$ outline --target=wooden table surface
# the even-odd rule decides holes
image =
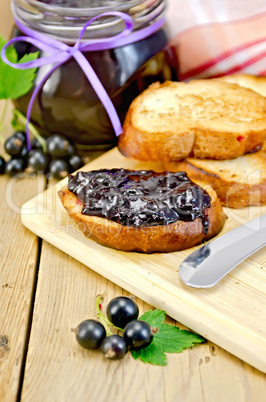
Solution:
[[[44,190],[47,184],[42,176],[30,176],[24,174],[11,179],[4,175],[0,176],[0,306],[0,401],[59,401],[168,401],[208,402],[217,401],[265,401],[266,391],[266,375],[262,373],[210,342],[190,348],[179,354],[168,355],[168,365],[164,367],[153,366],[134,360],[129,353],[122,361],[107,361],[99,352],[83,350],[76,342],[71,329],[84,319],[94,317],[95,295],[106,292],[108,301],[114,296],[129,295],[126,291],[104,278],[46,242],[39,239],[21,224],[20,209],[25,202]],[[142,313],[152,307],[137,299]],[[181,323],[174,323],[181,328],[184,328]],[[173,323],[172,319],[168,318],[168,322]]]
[[[242,401],[261,402],[266,400],[266,375],[257,370],[210,342],[190,348],[179,354],[168,354],[168,365],[164,367],[153,366],[134,360],[129,353],[122,361],[108,361],[98,352],[91,352],[79,347],[71,331],[80,321],[94,316],[95,295],[106,292],[108,300],[118,295],[129,295],[126,291],[96,273],[54,247],[38,238],[21,224],[20,210],[24,203],[45,189],[47,184],[42,176],[36,177],[23,174],[19,177],[11,179],[4,175],[0,177],[0,402],[26,401],[31,402],[97,401],[156,402],[176,401],[181,402],[238,402]],[[1,34],[7,35],[10,25],[5,22],[10,16],[10,9],[5,9],[2,18]],[[153,307],[137,299],[141,313]],[[175,323],[179,328],[184,328],[181,323]],[[174,323],[169,317],[168,323]],[[10,128],[4,133],[8,135]]]

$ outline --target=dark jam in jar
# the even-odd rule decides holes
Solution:
[[[68,189],[76,195],[78,199],[83,205],[82,213],[86,215],[102,217],[112,220],[122,225],[127,226],[140,227],[171,224],[178,220],[187,221],[193,221],[199,217],[202,221],[204,234],[208,233],[208,228],[209,222],[205,210],[211,206],[211,202],[210,197],[206,191],[197,185],[188,178],[185,172],[168,173],[170,172],[157,173],[151,170],[147,171],[143,170],[139,171],[120,169],[103,169],[87,172],[78,172],[75,176],[69,175]]]
[[[106,149],[115,145],[117,140],[108,115],[87,78],[73,57],[56,70],[45,83],[34,105],[31,116],[32,121],[43,135],[47,136],[53,133],[60,133],[72,140],[79,149]],[[85,52],[84,55],[94,70],[103,85],[115,107],[122,124],[128,108],[133,99],[153,82],[169,80],[177,80],[177,73],[178,69],[175,52],[168,44],[168,35],[164,26],[146,38],[133,43],[108,50]],[[78,8],[94,2],[86,0],[78,2],[42,1],[34,2],[41,3],[44,8],[56,3],[63,9],[68,6],[73,7],[74,2]],[[16,107],[25,114],[32,91],[15,102]],[[20,57],[29,52],[36,51],[31,44],[17,43],[16,47]],[[38,69],[35,82],[39,82],[47,71],[47,65]],[[22,35],[16,28],[13,36]],[[126,2],[116,1],[124,6]],[[138,3],[149,4],[143,1],[134,2]],[[102,1],[103,5],[111,2]],[[12,0],[15,4],[17,0]],[[87,21],[84,19],[83,24]]]

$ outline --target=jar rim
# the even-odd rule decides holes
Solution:
[[[116,0],[112,1],[112,5],[110,4],[105,6],[89,7],[70,7],[63,5],[55,4],[51,4],[45,3],[39,0],[11,0],[11,4],[17,9],[19,9],[33,13],[40,13],[44,12],[54,14],[67,16],[71,16],[76,15],[82,17],[82,16],[91,17],[103,12],[116,11],[129,11],[132,15],[136,14],[145,13],[150,10],[158,7],[162,3],[166,3],[166,0]]]
[[[131,8],[139,5],[145,2],[145,0],[127,0],[126,2],[122,0],[118,0],[112,1],[112,5],[110,4],[105,6],[89,7],[70,7],[65,5],[55,4],[51,4],[45,3],[39,0],[28,0],[27,3],[31,6],[37,11],[52,12],[59,14],[69,15],[69,14],[73,15],[78,14],[81,16],[89,11],[91,16],[95,14],[96,15],[103,12],[112,11],[120,11],[127,10]],[[148,3],[155,1],[153,0],[148,0]],[[110,1],[107,2],[110,3]]]
[[[115,0],[113,5],[108,7],[82,8],[61,7],[45,3],[38,0],[12,0],[11,6],[14,17],[22,24],[30,28],[48,35],[64,42],[73,43],[77,40],[81,29],[90,19],[105,12],[119,11],[124,12],[131,16],[134,24],[134,32],[152,24],[164,16],[166,8],[166,0],[131,0],[125,1],[119,0]],[[106,16],[92,22],[83,36],[83,40],[94,39],[99,39],[108,36],[116,35],[124,29],[124,22],[119,16]]]

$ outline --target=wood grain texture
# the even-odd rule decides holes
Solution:
[[[41,190],[43,192],[44,186],[43,180],[39,181],[35,178],[31,178],[21,175],[19,179],[15,178],[10,179],[6,176],[0,176],[0,203],[1,207],[0,218],[0,327],[0,402],[10,402],[16,400],[20,381],[21,370],[26,346],[28,326],[34,287],[38,249],[38,241],[36,236],[30,232],[21,224],[20,211],[22,204]]]
[[[135,360],[129,354],[121,361],[106,361],[99,351],[86,351],[77,344],[71,329],[84,319],[93,318],[95,311],[95,296],[99,293],[107,292],[106,306],[108,300],[116,296],[130,294],[61,251],[44,241],[43,245],[32,328],[26,365],[25,376],[22,392],[22,401],[29,402],[71,401],[126,402],[176,402],[199,402],[228,401],[245,402],[250,401],[263,402],[266,390],[266,376],[210,342],[190,348],[179,354],[168,355],[168,365],[164,367],[151,366]],[[152,307],[136,297],[141,313]],[[169,317],[168,323],[175,323]],[[184,328],[181,324],[177,324],[180,328]]]
[[[1,13],[0,17],[1,21],[0,28],[0,34],[6,39],[10,37],[13,25],[13,18],[11,10],[11,1],[9,0],[1,0]]]
[[[241,264],[212,289],[194,289],[186,287],[180,280],[178,274],[178,265],[193,249],[175,253],[146,255],[135,253],[122,252],[103,247],[86,238],[77,229],[75,225],[62,208],[57,195],[57,190],[66,183],[63,181],[43,194],[26,204],[25,208],[32,208],[33,214],[22,216],[24,224],[40,236],[76,259],[102,275],[155,307],[163,309],[172,317],[262,371],[266,372],[266,330],[265,297],[266,292],[265,279],[265,249],[254,254]],[[141,165],[122,157],[115,148],[91,163],[85,167],[91,169],[103,167],[136,167]],[[266,210],[253,207],[236,211],[226,210],[228,217],[223,233],[256,216]]]
[[[38,241],[37,237],[25,229],[21,222],[21,206],[28,200],[45,189],[45,184],[42,177],[38,178],[23,174],[16,178],[10,178],[4,175],[0,175],[0,298],[0,402],[7,402],[16,401],[20,383],[21,371],[26,350],[27,335],[33,295],[33,290],[35,279],[38,248]],[[10,36],[13,24],[10,0],[1,0],[0,27],[0,33],[5,39]],[[10,124],[12,113],[12,103],[9,101],[1,133],[4,138],[11,134],[13,130]],[[0,99],[0,117],[4,108],[5,101]],[[3,145],[0,141],[0,154],[4,155]]]

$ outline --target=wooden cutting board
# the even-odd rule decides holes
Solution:
[[[155,307],[164,310],[170,316],[266,374],[266,247],[255,253],[249,258],[240,264],[217,285],[209,289],[199,289],[187,287],[179,278],[178,268],[183,259],[191,253],[195,248],[179,252],[161,254],[157,253],[149,255],[117,251],[97,244],[83,235],[69,216],[65,212],[58,197],[57,192],[68,180],[64,180],[28,202],[22,207],[22,221],[25,226],[39,236],[103,276]],[[115,148],[87,165],[82,170],[120,167],[136,169],[148,169],[161,170],[161,165],[154,163],[141,163],[124,158]],[[228,218],[221,235],[261,214],[266,212],[266,208],[250,207],[239,210],[225,209]]]

